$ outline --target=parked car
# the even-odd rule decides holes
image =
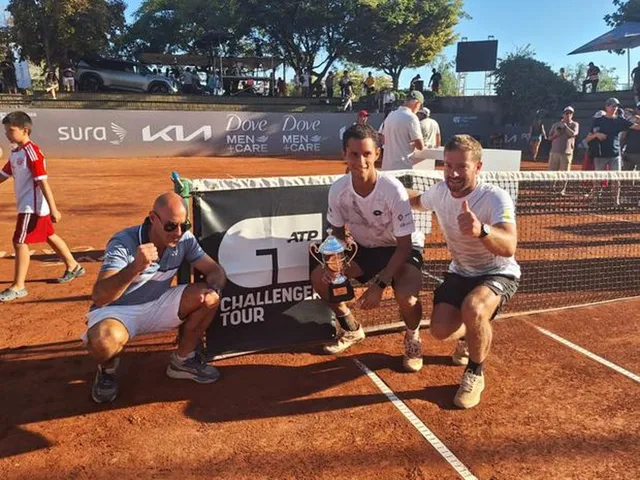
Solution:
[[[177,93],[177,88],[173,80],[160,74],[155,74],[144,64],[129,61],[101,58],[86,58],[79,61],[76,68],[76,80],[80,90],[94,92],[103,89],[153,93]]]

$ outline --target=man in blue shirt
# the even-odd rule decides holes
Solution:
[[[116,373],[120,355],[127,343],[137,335],[165,331],[182,327],[182,334],[176,351],[172,354],[166,373],[170,378],[194,380],[199,383],[213,383],[219,378],[219,371],[210,365],[195,351],[200,338],[212,320],[220,301],[220,291],[227,281],[224,269],[205,253],[189,230],[187,212],[180,196],[171,192],[159,196],[154,203],[153,208],[142,225],[128,228],[115,234],[108,242],[103,263],[92,293],[93,304],[87,316],[87,331],[83,337],[89,352],[99,363],[92,389],[92,399],[98,403],[108,403],[114,401],[118,393]],[[171,282],[184,259],[206,276],[206,283],[171,286]]]

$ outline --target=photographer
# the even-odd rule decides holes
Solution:
[[[563,115],[561,120],[553,124],[550,130],[549,140],[551,140],[552,144],[549,157],[548,170],[553,171],[570,171],[575,147],[575,138],[578,134],[579,128],[579,123],[573,120],[574,108],[568,105],[563,111]]]

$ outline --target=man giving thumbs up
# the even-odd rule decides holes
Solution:
[[[505,302],[516,292],[520,276],[520,269],[514,258],[517,241],[514,204],[508,193],[498,187],[478,181],[477,175],[481,168],[482,148],[476,140],[467,135],[455,135],[444,147],[444,170],[445,180],[420,195],[411,195],[411,206],[416,210],[434,210],[444,233],[452,260],[443,282],[435,291],[430,331],[438,340],[457,339],[458,343],[452,356],[454,364],[467,366],[453,403],[461,408],[470,408],[478,404],[485,385],[483,364],[490,350],[492,335],[491,321]]]

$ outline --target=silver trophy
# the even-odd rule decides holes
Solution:
[[[332,304],[352,300],[355,296],[353,288],[349,280],[344,274],[346,269],[356,255],[358,250],[357,244],[352,240],[345,242],[332,235],[332,229],[327,229],[328,237],[321,243],[311,243],[309,247],[310,253],[323,268],[335,273],[329,288],[329,300]]]

